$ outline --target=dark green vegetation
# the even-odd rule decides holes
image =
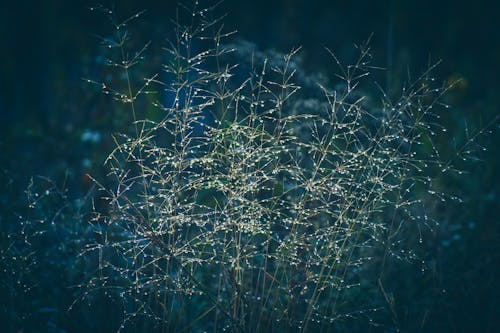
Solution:
[[[498,37],[489,6],[466,7],[461,5],[369,2],[364,8],[327,2],[257,2],[249,6],[229,1],[214,10],[179,11],[177,30],[166,18],[175,18],[176,5],[123,4],[111,13],[98,6],[91,13],[72,3],[32,4],[36,18],[12,4],[3,8],[2,32],[7,42],[2,51],[2,118],[0,268],[1,295],[0,318],[7,331],[94,332],[131,331],[334,331],[343,332],[496,331],[498,300],[498,163],[498,121],[497,73]],[[352,42],[364,39],[374,31],[372,42],[352,48]],[[120,25],[139,8],[153,9]],[[226,36],[231,27],[242,30],[239,34]],[[220,22],[217,13],[231,13]],[[445,61],[434,67],[436,57]]]

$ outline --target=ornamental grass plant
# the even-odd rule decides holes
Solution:
[[[348,66],[327,48],[338,71],[324,76],[308,74],[300,65],[300,47],[286,54],[260,51],[248,43],[238,42],[233,31],[224,29],[223,18],[215,16],[217,5],[202,7],[196,2],[179,6],[171,37],[157,58],[149,56],[150,42],[140,46],[134,38],[133,24],[143,16],[141,12],[121,21],[109,10],[100,6],[91,9],[105,14],[113,25],[112,34],[102,38],[104,67],[102,77],[87,80],[115,101],[116,111],[130,120],[114,138],[115,147],[106,160],[108,179],[93,179],[102,204],[95,208],[89,226],[89,240],[79,256],[95,263],[92,273],[85,276],[77,302],[108,298],[121,322],[118,331],[131,332],[332,332],[348,325],[359,330],[376,325],[379,312],[392,312],[394,304],[381,279],[385,267],[397,260],[418,262],[418,244],[424,242],[426,233],[434,227],[432,202],[458,199],[445,193],[432,179],[441,173],[455,172],[449,159],[442,157],[434,139],[445,134],[437,119],[447,108],[440,99],[450,86],[437,83],[432,76],[433,66],[402,88],[397,97],[389,97],[373,83],[369,41],[356,46],[359,58]]]

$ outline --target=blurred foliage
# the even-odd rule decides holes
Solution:
[[[227,25],[238,29],[241,37],[256,43],[262,49],[288,50],[293,46],[303,45],[303,66],[311,71],[333,70],[323,45],[339,52],[342,58],[351,58],[352,43],[366,39],[373,31],[374,64],[387,68],[378,72],[377,80],[388,93],[394,92],[415,73],[419,73],[436,59],[443,59],[436,76],[446,81],[460,81],[445,97],[452,110],[440,120],[454,140],[438,142],[444,154],[449,155],[474,136],[474,144],[466,161],[454,161],[465,174],[434,181],[464,199],[462,204],[428,202],[439,214],[439,228],[427,230],[424,244],[416,244],[424,264],[393,265],[389,262],[379,282],[379,289],[358,293],[360,303],[369,295],[383,296],[387,302],[380,304],[390,315],[373,319],[382,325],[356,328],[339,326],[339,330],[421,332],[494,332],[499,325],[500,291],[500,246],[498,154],[498,121],[490,124],[499,114],[500,100],[499,64],[500,52],[500,29],[496,29],[497,1],[481,1],[473,3],[450,1],[313,1],[293,0],[245,2],[226,0],[222,10],[228,12]],[[89,1],[4,2],[0,6],[0,33],[4,38],[0,47],[0,225],[0,320],[8,332],[26,331],[67,332],[107,332],[116,330],[122,319],[122,310],[110,297],[95,291],[93,308],[80,301],[68,311],[72,303],[82,295],[77,285],[95,270],[95,262],[78,257],[83,240],[96,237],[88,226],[84,207],[101,204],[87,173],[100,177],[105,173],[102,163],[114,144],[111,134],[121,130],[126,122],[123,113],[82,79],[103,75],[98,64],[104,60],[94,55],[103,53],[94,35],[104,31],[105,23],[88,12]],[[162,40],[174,15],[175,1],[120,1],[115,7],[126,14],[147,8],[146,19],[137,27],[142,40]],[[161,46],[152,44],[152,55]]]

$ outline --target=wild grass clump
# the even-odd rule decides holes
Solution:
[[[121,22],[114,22],[114,36],[103,38],[103,47],[111,51],[108,57],[108,79],[93,82],[118,101],[119,109],[130,113],[130,128],[115,136],[116,147],[106,160],[115,187],[96,183],[107,199],[107,208],[96,212],[92,224],[96,237],[85,253],[94,255],[98,263],[95,275],[88,281],[85,295],[90,295],[96,287],[120,304],[117,308],[123,315],[122,330],[278,332],[292,330],[304,332],[329,331],[349,319],[371,318],[390,302],[379,277],[389,257],[408,259],[417,258],[412,242],[422,242],[423,231],[434,224],[424,198],[448,199],[432,182],[433,175],[452,170],[440,157],[433,138],[443,132],[435,118],[440,106],[440,98],[448,86],[436,86],[431,74],[433,67],[401,90],[399,97],[390,100],[381,90],[363,90],[370,85],[370,49],[367,42],[357,46],[359,59],[347,67],[328,49],[339,71],[323,82],[317,82],[300,68],[298,47],[285,55],[266,58],[264,53],[252,52],[252,59],[241,58],[247,50],[238,50],[230,43],[233,33],[224,31],[221,19],[213,18],[214,7],[200,8],[197,2],[191,7],[180,7],[174,35],[164,49],[162,65],[150,73],[144,61],[149,44],[134,49],[128,26],[139,14]]]

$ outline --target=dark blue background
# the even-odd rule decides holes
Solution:
[[[372,33],[373,64],[389,70],[378,74],[383,87],[390,89],[403,79],[408,68],[414,73],[422,72],[430,61],[444,60],[437,70],[437,76],[442,80],[462,79],[458,89],[451,92],[449,99],[454,114],[445,120],[452,133],[463,133],[466,124],[472,128],[481,128],[498,115],[500,106],[500,29],[499,25],[500,1],[406,0],[345,1],[331,0],[260,0],[246,1],[226,0],[218,11],[229,14],[225,20],[228,29],[238,29],[238,37],[253,42],[261,49],[274,49],[285,52],[301,44],[304,65],[308,70],[317,72],[331,69],[332,64],[324,50],[326,45],[347,60],[352,56],[352,45],[369,37]],[[69,170],[69,181],[76,188],[85,188],[84,174],[91,170],[82,160],[92,160],[99,169],[99,147],[90,148],[80,144],[80,135],[86,129],[113,127],[101,110],[97,110],[95,93],[81,79],[95,74],[99,40],[93,35],[105,32],[109,27],[103,17],[91,13],[87,8],[95,3],[85,1],[48,0],[44,1],[12,1],[0,3],[0,159],[2,172],[9,176],[1,179],[18,185],[0,184],[3,188],[12,190],[13,194],[1,194],[1,215],[7,220],[14,202],[32,175],[41,174],[56,178]],[[423,331],[450,332],[494,332],[500,323],[499,282],[500,252],[498,148],[500,144],[497,121],[492,133],[480,139],[488,150],[479,156],[484,162],[472,165],[468,178],[451,184],[466,196],[468,204],[450,218],[455,225],[465,226],[472,221],[477,226],[463,234],[459,242],[438,249],[434,255],[440,268],[438,277],[431,281],[416,281],[405,289],[393,292],[401,298],[399,305],[401,326],[411,331],[418,327],[412,320],[412,303],[437,283],[447,289],[446,293],[425,301],[427,314]],[[123,17],[143,8],[147,10],[137,29],[143,40],[161,41],[169,32],[169,20],[175,15],[175,1],[117,1],[116,10]]]

